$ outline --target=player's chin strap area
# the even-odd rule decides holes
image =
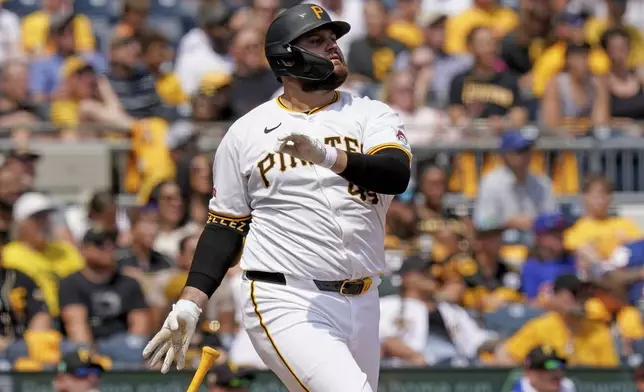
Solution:
[[[369,291],[373,287],[377,287],[380,283],[380,277],[369,277],[353,280],[327,281],[304,279],[285,275],[281,273],[258,271],[245,271],[243,275],[244,279],[255,281],[271,283],[286,286],[286,285],[309,290],[315,288],[321,291],[330,292],[335,292],[347,296],[354,296],[361,295]]]

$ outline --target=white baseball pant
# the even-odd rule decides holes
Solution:
[[[378,291],[379,278],[367,292],[358,296],[344,296],[338,293],[319,291],[312,281],[287,277],[287,285],[242,279],[242,292],[245,298],[242,304],[243,324],[255,349],[263,361],[281,380],[290,392],[377,392],[380,363],[379,320],[380,313]]]

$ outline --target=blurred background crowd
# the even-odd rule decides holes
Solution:
[[[617,213],[614,192],[643,190],[643,160],[635,154],[593,167],[579,152],[564,148],[572,142],[624,140],[639,141],[644,115],[644,0],[318,0],[334,18],[349,21],[353,30],[339,42],[352,74],[341,89],[387,102],[406,120],[408,137],[415,151],[414,178],[407,192],[395,198],[388,215],[385,247],[388,269],[381,286],[381,335],[383,366],[501,366],[522,364],[536,346],[553,350],[571,366],[639,365],[644,354],[643,292],[644,284],[644,234],[638,221]],[[280,10],[300,2],[287,0],[1,0],[0,5],[0,140],[4,152],[0,170],[0,362],[5,369],[40,370],[57,364],[64,353],[87,347],[98,353],[105,368],[141,368],[141,350],[181,292],[206,215],[212,190],[212,149],[202,148],[203,137],[220,137],[227,124],[282,92],[263,55],[263,33]],[[128,143],[122,170],[111,169],[111,186],[100,189],[77,188],[73,201],[39,188],[38,181],[47,170],[46,154],[31,147],[36,144],[69,145]],[[202,345],[218,346],[224,354],[221,360],[252,368],[265,368],[240,326],[238,283],[241,271],[235,266],[209,303],[191,349],[189,363],[195,365]],[[487,151],[465,148],[425,154],[423,148],[466,142],[487,144]],[[52,181],[73,181],[74,172],[58,172]],[[540,143],[550,137],[558,148],[543,150]],[[123,195],[135,195],[135,203],[121,203]]]

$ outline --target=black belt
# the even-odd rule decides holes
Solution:
[[[372,283],[372,278],[362,278],[364,279],[335,281],[327,281],[313,280],[314,283],[320,291],[335,292],[348,296],[361,295],[368,291]],[[252,280],[276,284],[282,285],[286,285],[286,278],[284,274],[275,272],[255,271],[246,271],[245,275],[247,279]]]

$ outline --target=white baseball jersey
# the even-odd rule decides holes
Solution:
[[[291,111],[284,106],[279,98],[264,103],[235,122],[221,141],[215,156],[213,196],[209,205],[209,222],[215,221],[242,232],[248,231],[241,260],[242,269],[278,272],[298,277],[325,280],[346,280],[378,275],[385,269],[384,244],[385,216],[393,196],[377,194],[358,187],[328,169],[274,151],[278,136],[295,131],[301,132],[324,141],[328,145],[349,151],[373,154],[386,148],[399,148],[411,156],[403,125],[397,113],[384,103],[336,91],[336,98],[331,104],[304,113]]]

